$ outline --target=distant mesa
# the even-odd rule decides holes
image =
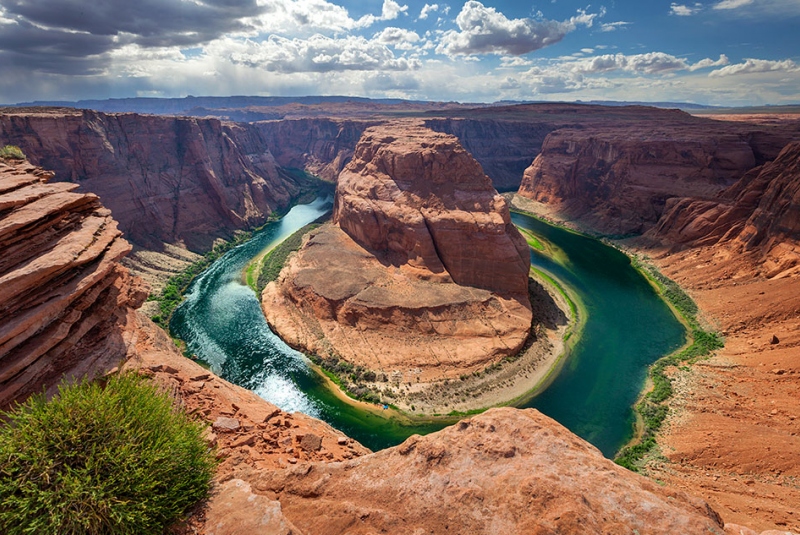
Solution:
[[[400,122],[369,128],[356,146],[354,158],[339,176],[332,222],[311,233],[300,251],[288,261],[278,280],[266,286],[261,303],[270,325],[291,345],[326,358],[336,358],[389,376],[424,382],[453,378],[482,368],[520,350],[530,334],[532,315],[528,294],[529,248],[512,223],[506,202],[496,191],[478,163],[463,149],[455,137],[430,130],[415,122]]]

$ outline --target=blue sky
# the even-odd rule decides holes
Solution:
[[[713,0],[698,2],[633,1],[617,0],[595,4],[558,0],[534,3],[490,0],[451,3],[389,0],[104,0],[0,0],[0,102],[141,96],[230,95],[295,95],[328,94],[486,103],[499,100],[585,100],[678,101],[717,105],[800,104],[800,0]]]

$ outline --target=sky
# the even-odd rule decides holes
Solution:
[[[505,0],[443,2],[379,0],[0,0],[0,104],[40,100],[246,95],[281,96],[336,95],[458,102],[607,100],[692,103],[728,106],[800,103],[800,0],[713,0],[685,3],[654,0],[609,0],[596,4],[559,0],[532,2]]]

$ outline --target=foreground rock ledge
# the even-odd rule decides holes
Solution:
[[[529,250],[526,243],[511,222],[508,208],[478,164],[452,136],[436,133],[415,124],[403,123],[367,129],[356,149],[354,159],[339,176],[334,209],[334,223],[312,233],[298,253],[288,262],[277,281],[267,286],[261,299],[268,323],[291,345],[327,358],[335,357],[388,376],[397,381],[436,381],[476,371],[522,349],[530,331],[532,316],[528,293]]]
[[[279,501],[283,517],[302,533],[325,534],[411,533],[538,534],[717,534],[724,533],[719,517],[705,502],[664,488],[603,458],[598,450],[536,410],[494,409],[426,437],[414,436],[399,446],[341,463],[301,465],[289,469],[259,474],[250,479],[254,492]]]

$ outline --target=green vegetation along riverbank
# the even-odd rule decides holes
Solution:
[[[640,471],[648,456],[657,453],[657,433],[661,428],[670,410],[669,401],[673,394],[672,382],[667,373],[669,368],[692,364],[724,346],[723,340],[717,333],[704,330],[697,319],[698,307],[688,294],[674,281],[663,275],[653,266],[632,255],[632,263],[658,290],[687,328],[690,334],[686,345],[677,351],[658,360],[650,367],[648,379],[649,387],[642,395],[635,406],[637,417],[637,432],[633,441],[622,449],[614,459],[617,463],[633,471]]]

